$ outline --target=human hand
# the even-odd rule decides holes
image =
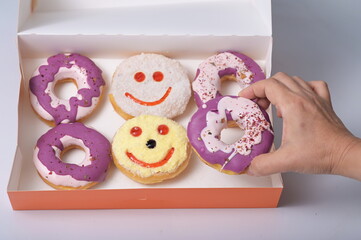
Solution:
[[[266,109],[271,102],[276,108],[278,117],[283,118],[283,131],[282,140],[280,148],[273,152],[260,155],[253,159],[247,171],[249,175],[261,176],[281,172],[292,171],[306,173],[325,173],[338,174],[361,179],[360,173],[354,171],[350,160],[355,152],[361,149],[360,140],[352,135],[346,128],[333,110],[331,103],[330,94],[326,83],[322,81],[313,81],[307,82],[298,77],[291,77],[284,73],[278,73],[270,78],[253,84],[239,93],[239,96],[251,99],[255,99],[262,108]],[[357,163],[361,171],[360,160]]]

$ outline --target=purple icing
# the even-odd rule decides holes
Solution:
[[[72,53],[68,55],[64,54],[59,54],[49,57],[47,60],[48,65],[43,65],[39,67],[39,74],[31,78],[29,84],[31,92],[36,96],[41,107],[51,115],[54,119],[55,124],[57,125],[61,123],[65,120],[69,120],[69,122],[75,122],[78,108],[78,106],[89,107],[92,103],[92,98],[101,96],[100,87],[106,84],[102,77],[102,71],[97,67],[93,61],[86,57],[79,54]],[[55,108],[51,106],[51,99],[49,95],[45,93],[45,91],[49,83],[54,81],[54,77],[59,71],[60,67],[71,68],[74,64],[86,70],[87,78],[87,82],[90,88],[78,89],[78,94],[82,96],[80,100],[76,97],[72,97],[69,99],[70,105],[70,111],[67,110],[64,105],[60,105]]]
[[[207,107],[203,109],[204,108],[199,108],[196,113],[192,116],[191,120],[188,125],[187,130],[187,134],[190,142],[193,147],[197,152],[203,159],[211,164],[218,164],[222,166],[227,158],[233,153],[226,153],[220,150],[212,153],[208,151],[204,143],[201,139],[201,132],[206,126],[206,116],[208,111],[218,112],[217,107],[219,101],[224,97],[218,97],[211,100],[206,103]],[[243,171],[248,167],[251,162],[253,158],[261,154],[269,152],[273,142],[274,136],[272,132],[266,130],[262,132],[262,139],[260,143],[253,146],[250,155],[242,155],[238,154],[232,158],[230,162],[224,167],[224,170],[228,170],[239,173]],[[261,110],[267,121],[270,122],[268,114],[262,109]],[[230,114],[227,114],[227,121],[231,120]],[[228,97],[237,98],[236,96],[226,96]]]
[[[238,71],[234,68],[226,68],[222,70],[221,69],[218,73],[218,75],[221,79],[223,76],[231,75],[235,75],[237,72]]]
[[[111,146],[109,141],[101,134],[93,129],[87,127],[81,123],[75,123],[61,124],[51,129],[46,133],[40,137],[36,145],[39,149],[38,158],[45,167],[50,171],[54,172],[58,175],[71,175],[74,179],[84,181],[94,181],[99,182],[104,180],[107,173],[108,166],[112,160],[111,155]],[[60,139],[65,136],[70,136],[74,138],[82,140],[85,146],[89,148],[91,157],[91,164],[86,166],[80,166],[75,164],[62,162],[55,154],[53,147],[54,146],[63,151],[64,147]]]
[[[253,77],[251,83],[251,84],[256,82],[260,80],[264,80],[266,77],[259,65],[252,59],[249,57],[241,53],[234,51],[227,51],[219,53],[219,54],[227,52],[232,54],[243,60],[244,63],[249,70],[253,73]],[[218,72],[219,77],[222,78],[223,76],[232,75],[236,74],[237,70],[235,68],[231,68],[226,66],[226,67]],[[195,101],[198,107],[201,107],[204,103],[196,92],[194,92],[194,95]],[[194,81],[198,76],[200,72],[200,69],[197,69],[196,75]],[[222,96],[219,91],[218,93],[217,91],[216,97]]]
[[[251,83],[254,83],[260,80],[264,80],[266,77],[260,66],[251,58],[245,55],[235,51],[225,51],[232,54],[243,60],[243,61],[248,69],[252,72],[254,73],[253,78]]]

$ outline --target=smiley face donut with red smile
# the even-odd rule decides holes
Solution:
[[[158,54],[140,54],[129,58],[122,62],[117,68],[113,77],[109,98],[116,112],[125,119],[129,119],[142,114],[147,114],[161,116],[169,118],[173,118],[183,113],[191,96],[191,89],[189,79],[185,71],[178,61],[166,57]]]
[[[113,160],[118,169],[127,176],[135,181],[145,184],[152,184],[176,177],[179,174],[187,167],[191,151],[191,148],[188,141],[185,129],[180,125],[174,121],[166,118],[150,115],[142,115],[127,121],[117,132],[113,139],[112,148]]]

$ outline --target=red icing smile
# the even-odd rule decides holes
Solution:
[[[172,89],[172,87],[169,87],[163,96],[158,100],[150,102],[144,101],[141,100],[135,97],[131,94],[127,92],[126,91],[125,96],[131,99],[135,102],[141,105],[150,106],[158,105],[159,104],[165,101],[165,100],[169,95]]]
[[[138,159],[131,153],[127,151],[126,154],[131,161],[143,167],[149,168],[153,168],[162,166],[167,163],[172,156],[174,152],[174,148],[171,148],[168,152],[164,159],[163,159],[160,161],[153,163],[147,163]]]

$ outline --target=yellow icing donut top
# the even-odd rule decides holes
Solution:
[[[148,115],[141,115],[129,120],[119,129],[114,137],[112,145],[112,149],[114,160],[118,164],[129,171],[143,178],[149,177],[155,174],[166,174],[174,172],[183,162],[187,160],[189,152],[188,149],[188,141],[185,129],[180,125],[174,121],[163,117]]]

